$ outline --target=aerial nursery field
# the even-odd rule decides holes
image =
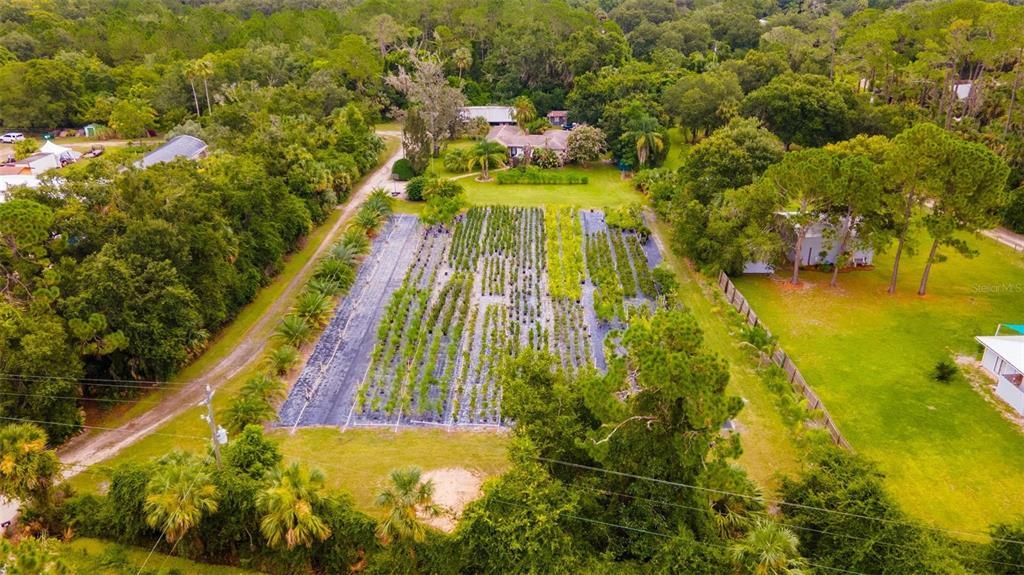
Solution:
[[[633,230],[609,229],[601,212],[562,207],[474,206],[449,229],[421,226],[416,216],[395,215],[375,241],[371,255],[362,265],[354,287],[340,304],[280,411],[279,426],[384,426],[417,425],[493,427],[503,425],[498,371],[504,361],[526,348],[550,351],[562,360],[563,369],[606,368],[606,354],[615,351],[614,334],[638,308],[652,308],[656,292],[651,270],[661,259],[653,241]]]

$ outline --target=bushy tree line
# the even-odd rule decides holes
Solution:
[[[81,418],[75,396],[124,397],[125,388],[77,383],[81,378],[163,380],[204,349],[214,332],[231,318],[279,271],[285,255],[296,247],[314,223],[322,221],[338,202],[344,200],[359,177],[375,166],[383,145],[354,105],[318,117],[272,114],[274,95],[260,88],[223,107],[216,120],[181,128],[208,139],[214,152],[201,162],[180,161],[141,169],[132,167],[132,157],[114,153],[62,173],[61,178],[37,190],[21,190],[0,206],[0,290],[4,296],[0,304],[0,388],[6,393],[0,403],[5,415],[48,422],[49,439],[58,443],[75,433]]]

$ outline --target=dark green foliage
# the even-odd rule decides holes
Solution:
[[[936,557],[941,553],[925,533],[902,513],[884,489],[882,473],[860,456],[829,446],[820,449],[814,456],[811,467],[797,479],[783,480],[781,492],[786,505],[781,506],[786,522],[800,528],[800,551],[809,560],[822,566],[889,575],[941,572],[934,570]]]
[[[229,445],[222,451],[223,463],[237,472],[248,476],[254,479],[260,479],[281,462],[282,456],[276,444],[272,443],[264,436],[260,427],[256,425],[246,426],[241,433],[231,438]]]
[[[534,185],[584,185],[588,183],[588,177],[569,173],[546,171],[534,166],[515,168],[496,173],[496,180],[499,185],[529,184]]]
[[[953,361],[947,358],[943,358],[936,363],[932,370],[932,377],[935,381],[943,383],[950,383],[959,375],[959,369]]]
[[[1015,522],[999,523],[992,526],[990,533],[992,539],[986,558],[989,562],[991,572],[995,575],[1021,575],[1024,571],[1024,541],[1024,520],[1018,518]]]
[[[425,188],[428,186],[430,178],[427,176],[417,176],[408,181],[405,188],[406,194],[406,198],[410,201],[420,202],[425,200],[424,193]]]
[[[392,170],[392,177],[398,181],[408,181],[415,177],[417,173],[412,164],[407,158],[401,158],[394,163]]]
[[[111,475],[109,488],[105,500],[105,514],[98,517],[100,524],[107,526],[110,530],[108,536],[113,539],[128,543],[138,541],[140,537],[152,532],[146,523],[143,507],[146,494],[146,487],[152,475],[152,469],[150,465],[125,464],[114,469]],[[77,522],[82,523],[98,520],[93,517],[81,517]]]
[[[1019,233],[1024,233],[1024,187],[1017,189],[1013,194],[1004,216],[1004,224],[1010,229]]]

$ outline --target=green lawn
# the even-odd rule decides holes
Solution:
[[[739,463],[756,483],[771,493],[778,487],[781,476],[794,474],[800,470],[800,451],[792,435],[775,406],[773,396],[754,369],[752,360],[746,348],[740,346],[740,336],[734,332],[726,315],[728,306],[718,306],[712,298],[716,287],[700,274],[692,269],[680,258],[670,252],[662,254],[680,282],[679,295],[683,304],[692,311],[704,333],[706,345],[729,362],[730,380],[727,392],[744,398],[746,404],[738,416],[743,450]],[[659,221],[654,224],[654,232],[666,247],[670,236],[668,226]]]
[[[96,575],[118,575],[139,570],[145,562],[147,572],[159,572],[164,573],[174,571],[184,574],[225,575],[255,575],[259,572],[239,568],[198,563],[178,557],[155,553],[146,561],[150,550],[137,547],[125,546],[90,538],[77,538],[65,545],[66,551],[63,556],[70,564],[73,573]],[[113,549],[119,547],[123,552],[122,556],[118,551],[119,561],[113,561],[114,555]]]
[[[403,429],[397,432],[391,430],[351,428],[342,434],[337,428],[302,428],[292,435],[288,430],[275,431],[271,437],[279,441],[286,458],[313,465],[323,470],[330,486],[349,492],[353,495],[358,508],[366,513],[377,514],[373,502],[379,487],[387,478],[392,469],[416,465],[425,471],[442,468],[459,467],[479,472],[488,477],[504,471],[509,465],[507,457],[508,435],[500,432],[484,431],[446,431],[439,429]]]
[[[986,238],[969,238],[982,254],[971,261],[950,253],[949,260],[933,267],[928,296],[916,296],[924,257],[903,258],[897,296],[885,294],[892,261],[891,253],[877,257],[875,270],[841,274],[839,289],[829,288],[826,273],[803,272],[804,287],[792,290],[784,281],[741,276],[735,282],[796,362],[808,382],[814,387],[855,449],[877,462],[888,477],[889,487],[907,511],[933,525],[951,529],[982,530],[995,521],[1011,519],[1024,512],[1020,488],[1024,481],[1024,436],[966,383],[941,384],[930,379],[930,371],[938,360],[957,354],[978,354],[975,335],[992,335],[998,323],[1024,320],[1024,257]]]

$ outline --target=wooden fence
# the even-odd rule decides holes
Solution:
[[[795,364],[780,346],[776,345],[770,354],[761,354],[767,359],[779,366],[785,373],[791,386],[805,397],[808,403],[808,407],[820,413],[819,423],[829,432],[835,443],[844,448],[852,451],[852,446],[843,436],[823,403],[804,378]],[[770,334],[766,326],[760,322],[759,318],[746,299],[725,273],[721,272],[719,276],[718,285],[722,290],[727,301],[735,308],[748,324],[755,327],[759,326]]]

